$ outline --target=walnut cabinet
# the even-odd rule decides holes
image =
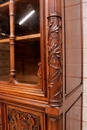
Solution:
[[[82,84],[83,80],[82,73],[82,62],[82,40],[82,1],[80,0],[17,0],[0,0],[0,130],[74,130],[82,130]]]

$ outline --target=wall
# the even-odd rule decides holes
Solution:
[[[87,130],[87,0],[82,0],[83,14],[83,93],[84,91],[83,96],[83,130]]]

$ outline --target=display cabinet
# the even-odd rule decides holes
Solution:
[[[81,0],[76,1],[66,0],[5,0],[1,0],[0,5],[0,130],[74,130],[82,130],[82,10],[81,8],[82,4]]]

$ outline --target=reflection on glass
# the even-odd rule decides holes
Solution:
[[[17,0],[15,6],[16,6],[15,13],[16,13],[15,20],[15,28],[16,28],[15,30],[16,36],[19,36],[32,34],[39,33],[40,31],[40,23],[39,16],[40,18],[39,13],[39,0]],[[22,24],[19,23],[22,22],[23,19],[24,20]]]
[[[7,2],[8,0],[2,0],[2,2],[0,3],[0,39],[9,38],[9,32],[11,31],[9,30],[9,6],[8,6],[9,4],[3,4],[4,2]],[[1,4],[2,3],[2,4]]]
[[[10,0],[0,0],[0,4],[2,4],[8,2]]]
[[[81,22],[80,5],[81,5],[80,0],[77,1],[79,2],[75,1],[70,2],[72,1],[70,0],[67,3],[67,0],[65,0],[65,23],[66,27],[65,25],[66,33],[65,31],[66,36],[65,34],[66,42],[66,94],[70,93],[71,91],[81,84]]]
[[[37,83],[39,79],[38,78],[37,74],[38,68],[38,63],[40,60],[40,43],[39,39],[30,39],[32,40],[28,40],[16,41],[15,50],[16,67],[16,79],[21,82],[24,83]]]
[[[8,81],[9,80],[10,68],[10,49],[8,41],[10,40],[8,40],[6,42],[6,37],[8,39],[9,38],[9,6],[8,1],[10,0],[1,0],[0,3],[0,81]]]
[[[15,27],[16,40],[15,43],[15,58],[16,74],[16,78],[18,82],[24,83],[37,84],[39,79],[37,75],[38,69],[39,69],[38,64],[40,61],[40,26],[39,5],[39,0],[19,0],[17,1],[15,6],[16,6]],[[32,38],[31,36],[32,33]]]

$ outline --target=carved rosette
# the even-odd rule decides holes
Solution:
[[[8,112],[8,129],[11,130],[40,130],[40,118],[37,116],[33,115],[29,113],[24,112],[17,110],[13,109],[9,109]]]
[[[49,66],[49,79],[48,83],[49,87],[49,105],[53,107],[60,107],[62,104],[62,70],[63,72],[62,65],[62,44],[61,31],[62,33],[61,29],[61,25],[62,21],[61,16],[59,16],[56,14],[52,14],[48,17],[49,33],[49,43],[48,54],[49,58],[48,56],[49,60],[48,58],[49,62],[48,60]]]

